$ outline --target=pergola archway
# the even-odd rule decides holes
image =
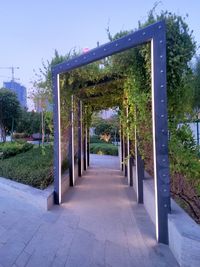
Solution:
[[[166,72],[166,29],[165,22],[161,21],[117,40],[106,44],[92,50],[87,53],[65,62],[57,65],[52,68],[52,74],[54,101],[54,174],[55,196],[55,204],[61,204],[61,145],[60,122],[60,86],[59,82],[60,74],[62,74],[112,55],[118,53],[145,43],[151,42],[152,86],[152,114],[153,136],[154,171],[155,189],[156,224],[156,231],[157,241],[163,243],[168,243],[168,214],[170,210],[169,162],[168,157],[168,137],[167,114]],[[73,127],[70,132],[71,150],[70,170],[73,184]],[[141,181],[139,172],[140,168],[139,166],[138,171],[137,191],[139,203],[141,200]],[[81,102],[79,108],[79,117],[81,117]],[[71,112],[71,121],[73,121],[73,112]],[[86,145],[87,141],[85,139],[85,149],[87,150]],[[78,133],[81,134],[81,126]],[[123,147],[127,150],[129,147]],[[140,162],[138,158],[138,165]],[[85,164],[88,165],[87,160]]]

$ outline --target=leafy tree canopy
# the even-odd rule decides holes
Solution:
[[[196,114],[200,113],[200,56],[198,56],[197,58],[196,56],[195,66],[194,64],[193,79],[192,83],[194,95],[193,102],[193,107],[196,112]]]
[[[4,142],[6,141],[6,133],[7,133],[12,130],[11,129],[14,122],[19,116],[21,111],[20,104],[17,98],[17,95],[8,89],[2,88],[0,90],[0,130],[1,136]],[[14,126],[15,128],[15,123]]]

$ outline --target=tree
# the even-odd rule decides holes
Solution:
[[[3,141],[4,143],[6,140],[6,134],[10,132],[12,128],[14,131],[15,126],[14,122],[19,116],[21,111],[20,104],[17,98],[16,94],[9,90],[4,88],[1,88],[0,91],[0,134]]]
[[[20,117],[17,122],[16,129],[17,132],[20,133],[24,133],[27,135],[31,135],[31,134],[40,132],[40,114],[36,112],[32,111],[33,112],[29,112],[25,110],[22,110]]]
[[[197,116],[200,112],[200,57],[199,55],[196,59],[196,60],[193,73],[193,84],[192,82],[194,95],[193,102],[193,108]]]
[[[119,138],[119,119],[118,115],[114,115],[108,119],[104,119],[102,118],[98,115],[93,115],[92,120],[92,124],[91,126],[95,128],[95,134],[102,137],[100,138],[104,140],[107,142],[111,139],[111,140],[115,140]]]
[[[41,133],[42,128],[41,124],[42,116],[41,118],[41,113],[35,112],[33,111],[29,112],[25,110],[22,110],[21,114],[18,120],[17,119],[16,132],[19,133],[24,133],[28,136],[29,136],[35,133]],[[52,112],[45,111],[47,112],[43,112],[43,129],[44,133],[48,136],[52,133],[53,130],[52,125],[53,124],[52,119],[53,121],[52,114],[53,116]]]

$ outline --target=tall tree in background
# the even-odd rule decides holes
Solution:
[[[59,55],[57,51],[55,49],[54,56],[51,60],[52,61],[42,62],[42,66],[39,70],[39,73],[35,73],[36,75],[36,79],[33,83],[33,88],[34,88],[32,92],[31,97],[37,110],[39,110],[41,118],[40,121],[41,121],[41,125],[42,143],[44,143],[44,138],[46,133],[48,135],[53,132],[53,112],[48,108],[53,102],[52,84],[51,73],[51,67],[66,60],[70,57],[70,52],[69,54],[65,56]]]
[[[196,59],[195,66],[194,65],[193,80],[193,85],[192,83],[193,87],[194,95],[193,108],[195,112],[196,117],[197,116],[199,115],[200,117],[200,57],[199,55]]]
[[[21,109],[20,106],[20,104],[15,93],[14,93],[9,90],[3,88],[1,89],[0,90],[0,134],[3,141],[4,143],[6,140],[6,134],[13,130],[15,126],[14,123],[15,119],[16,119],[19,117]]]

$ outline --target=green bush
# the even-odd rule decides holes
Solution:
[[[93,136],[91,136],[90,139],[90,143],[105,143],[105,141],[104,141],[99,138],[99,136],[95,135]]]
[[[105,143],[94,143],[90,144],[90,153],[95,154],[106,155],[110,155],[117,156],[118,154],[118,147],[112,144],[108,143],[103,142]]]
[[[19,154],[14,157],[3,159],[0,160],[0,176],[22,183],[27,184],[40,189],[43,189],[53,182],[53,146],[38,147],[34,146],[33,148],[28,151],[24,153]]]
[[[13,136],[14,139],[22,139],[27,137],[29,136],[25,133],[14,133]]]
[[[192,136],[192,132],[191,131],[187,126],[183,125],[182,127],[178,129],[175,133],[172,133],[169,145],[170,167],[172,175],[175,173],[179,173],[190,181],[195,183],[198,194],[200,194],[200,161],[198,157],[198,149],[196,145]]]
[[[9,157],[14,156],[20,153],[26,152],[27,151],[33,147],[33,144],[28,143],[24,142],[19,142],[19,141],[17,142],[12,142],[0,143],[0,158],[4,159]]]

